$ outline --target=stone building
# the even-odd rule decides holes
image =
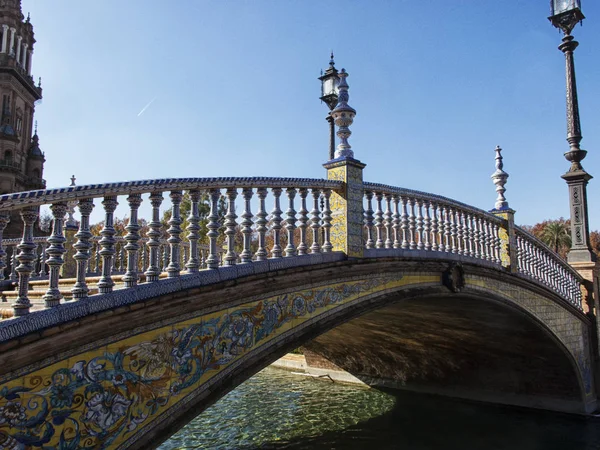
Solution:
[[[36,128],[34,131],[34,113],[35,105],[42,97],[42,90],[39,82],[35,84],[31,74],[31,67],[34,43],[33,27],[28,17],[24,18],[21,8],[21,0],[0,0],[0,100],[1,104],[0,137],[0,194],[46,188],[43,173],[45,158],[40,149]]]

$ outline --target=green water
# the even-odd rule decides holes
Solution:
[[[583,450],[600,449],[600,422],[573,416],[538,412],[465,402],[435,396],[398,392],[390,393],[322,381],[271,368],[267,368],[221,399],[160,446],[159,450],[208,449],[248,450],[253,449],[368,449],[432,450],[439,449],[462,450],[480,449],[491,450]]]

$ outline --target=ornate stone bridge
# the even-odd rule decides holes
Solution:
[[[221,396],[288,351],[304,344],[370,384],[421,390],[490,401],[589,414],[596,409],[596,331],[590,285],[560,257],[535,238],[514,225],[514,214],[503,199],[505,176],[497,150],[497,209],[488,212],[441,196],[362,181],[364,164],[355,159],[346,140],[353,112],[345,108],[343,75],[338,108],[333,113],[342,140],[336,158],[325,164],[327,179],[279,178],[187,178],[99,184],[2,195],[0,199],[0,231],[19,215],[23,222],[21,239],[2,244],[3,295],[11,309],[0,323],[0,441],[2,448],[147,448],[155,446]],[[34,237],[34,226],[42,205],[50,205],[54,221],[50,237]],[[125,236],[115,236],[114,213],[119,202],[129,205]],[[105,222],[97,240],[90,231],[90,214],[101,203]],[[138,216],[143,201],[149,201],[150,220],[143,234]],[[182,203],[190,205],[186,229],[182,230]],[[167,229],[160,217],[164,209],[171,211]],[[200,209],[207,202],[211,213],[202,218]],[[76,208],[79,219],[75,223],[69,211]],[[161,209],[165,195],[171,200]]]

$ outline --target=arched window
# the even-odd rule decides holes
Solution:
[[[11,150],[6,150],[4,154],[4,158],[6,162],[12,162],[13,158],[13,155]]]
[[[33,177],[38,179],[41,178],[40,170],[39,168],[35,168],[33,171]]]

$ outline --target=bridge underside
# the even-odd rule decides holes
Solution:
[[[305,346],[369,384],[440,394],[491,402],[564,411],[582,412],[581,395],[577,373],[573,364],[553,338],[529,318],[515,309],[502,304],[462,295],[452,295],[402,300],[354,319],[327,332]]]
[[[448,284],[448,273],[455,273],[456,266],[442,261],[423,262],[388,258],[384,260],[341,261],[280,270],[233,279],[225,277],[232,267],[138,287],[106,296],[104,302],[129,301],[130,291],[141,296],[147,289],[163,290],[154,297],[126,303],[122,306],[79,317],[56,327],[49,327],[0,344],[0,420],[0,445],[11,440],[37,447],[147,449],[157,445],[230,390],[284,354],[301,345],[308,345],[346,370],[369,382],[486,400],[583,413],[592,411],[596,405],[589,338],[590,321],[583,313],[553,296],[552,292],[528,280],[473,264],[465,264],[462,283]],[[65,316],[80,306],[97,306],[93,299],[55,308]],[[203,285],[206,274],[224,279]],[[453,292],[459,284],[463,285],[460,293]]]

